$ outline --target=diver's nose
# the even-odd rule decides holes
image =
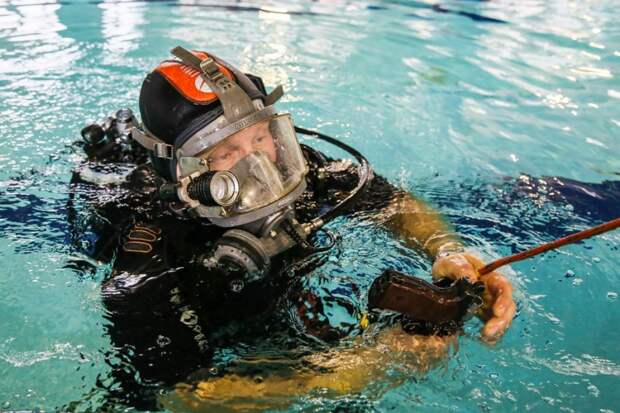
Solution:
[[[248,155],[254,151],[254,149],[252,143],[249,141],[245,141],[240,149],[241,149],[241,158],[245,158]]]

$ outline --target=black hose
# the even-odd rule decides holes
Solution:
[[[330,250],[335,246],[336,242],[336,235],[335,235],[330,231],[326,229],[320,229],[315,232],[316,235],[316,232],[323,231],[329,239],[329,241],[327,245],[316,247],[318,246],[312,246],[313,253],[314,252],[324,252]]]
[[[323,134],[318,132],[309,130],[301,127],[295,126],[295,131],[299,133],[320,139],[330,143],[344,150],[352,155],[359,163],[359,180],[357,185],[349,194],[346,198],[339,202],[336,206],[314,219],[312,223],[319,227],[330,221],[342,213],[344,209],[350,206],[362,195],[363,191],[372,178],[373,174],[372,169],[368,161],[360,152],[348,145],[335,138]]]
[[[282,225],[282,226],[285,231],[295,242],[313,253],[323,252],[327,251],[331,249],[335,246],[336,242],[336,236],[331,232],[327,230],[323,229],[323,230],[329,239],[329,241],[327,245],[317,247],[313,245],[305,239],[299,234],[297,230],[289,220],[285,220]],[[318,232],[318,230],[314,233]]]

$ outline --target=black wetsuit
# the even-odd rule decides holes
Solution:
[[[263,281],[244,283],[242,274],[205,268],[197,258],[209,251],[225,230],[202,220],[185,218],[171,212],[167,204],[158,199],[157,188],[162,182],[155,174],[150,163],[136,164],[146,159],[139,148],[134,148],[133,162],[120,162],[114,151],[105,156],[89,153],[90,161],[81,166],[73,176],[72,210],[82,210],[83,235],[89,235],[90,242],[74,240],[91,257],[111,264],[112,270],[102,284],[102,296],[109,322],[107,330],[116,351],[108,355],[113,378],[107,387],[111,403],[130,404],[140,408],[153,408],[149,385],[170,385],[187,378],[188,374],[209,366],[214,349],[235,341],[260,342],[280,335],[285,347],[297,347],[308,333],[324,341],[337,340],[358,326],[331,326],[322,313],[321,298],[312,293],[296,290],[295,283],[303,275],[320,264],[321,255],[308,258],[304,248],[296,247],[273,260],[269,275]],[[327,160],[319,153],[304,146],[304,153],[309,162],[308,189],[295,204],[296,215],[300,222],[307,222],[335,204],[351,191],[358,182],[356,165],[348,162]],[[375,177],[355,206],[355,210],[381,211],[399,191],[382,177]],[[290,310],[281,305],[285,301],[298,303],[297,316],[305,330],[300,337],[282,314]],[[116,172],[128,170],[133,165],[134,169],[117,185],[99,185],[92,183],[99,171],[104,180]],[[327,173],[319,182],[315,176],[319,164]]]

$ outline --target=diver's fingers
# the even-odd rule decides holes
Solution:
[[[466,278],[469,282],[474,283],[478,280],[478,274],[474,267],[469,264],[465,264],[454,268],[453,274],[460,278]],[[451,277],[454,278],[456,277]]]
[[[509,326],[516,312],[516,306],[512,297],[512,286],[504,277],[494,274],[491,279],[487,280],[487,286],[493,298],[492,307],[492,312],[493,316],[486,323],[482,330],[482,337],[488,342],[493,342],[499,339],[504,333]]]
[[[502,317],[506,311],[510,308],[510,306],[514,304],[514,302],[511,295],[503,294],[498,296],[493,305],[492,308],[493,317]]]
[[[486,322],[481,331],[482,339],[489,343],[495,343],[505,332],[510,325],[516,312],[516,306],[513,301],[506,308],[502,316],[493,317]]]
[[[512,297],[512,293],[513,289],[511,283],[504,277],[498,273],[493,273],[484,279],[486,287],[487,287],[493,298],[492,311],[494,316],[501,317],[505,311],[509,308],[510,304],[514,304],[514,301]]]
[[[482,268],[486,264],[480,258],[472,254],[468,253],[463,253],[458,255],[463,258],[468,263],[461,265],[460,269],[470,282],[476,282],[479,278],[478,269]]]
[[[489,306],[491,310],[489,315],[491,316],[486,322],[481,331],[481,335],[483,340],[489,343],[493,343],[499,339],[510,325],[516,312],[516,306],[512,296],[513,288],[509,280],[497,272],[493,272],[486,275],[481,278],[485,285],[488,293]]]

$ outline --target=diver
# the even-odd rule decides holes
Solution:
[[[212,54],[176,47],[172,52],[176,58],[164,61],[146,76],[139,95],[140,124],[131,111],[121,110],[104,125],[92,125],[82,130],[88,161],[75,172],[72,202],[87,205],[89,238],[82,243],[90,256],[111,266],[101,290],[109,322],[107,329],[116,351],[108,360],[113,372],[106,386],[110,403],[130,404],[140,409],[153,409],[158,389],[182,382],[192,383],[177,392],[187,397],[249,393],[265,388],[289,394],[292,387],[302,392],[324,387],[337,392],[356,391],[379,373],[389,358],[400,360],[407,369],[427,370],[445,354],[455,335],[429,336],[408,333],[396,326],[369,323],[363,309],[355,308],[346,300],[333,300],[351,315],[352,322],[333,325],[325,314],[326,298],[305,289],[300,281],[322,265],[322,253],[338,241],[324,226],[335,217],[356,214],[356,219],[375,221],[412,248],[421,251],[433,260],[433,277],[484,284],[483,305],[477,314],[484,322],[481,339],[494,343],[504,334],[516,312],[511,283],[497,271],[479,278],[476,270],[485,264],[466,250],[462,241],[440,214],[422,201],[394,186],[374,173],[363,156],[338,140],[294,126],[291,115],[279,112],[274,105],[283,94],[281,85],[268,94],[260,77],[244,73]],[[211,370],[217,350],[240,340],[250,349],[269,341],[290,349],[316,347],[316,351],[299,358],[307,374],[253,378],[251,367]],[[296,133],[307,134],[341,147],[359,161],[333,160],[319,151],[298,142]],[[364,329],[370,330],[379,325],[371,345],[359,345]],[[337,342],[353,337],[356,350],[337,347]],[[296,326],[286,314],[289,303],[293,303]],[[359,286],[352,284],[346,294],[360,295]],[[376,362],[355,364],[359,358]]]

